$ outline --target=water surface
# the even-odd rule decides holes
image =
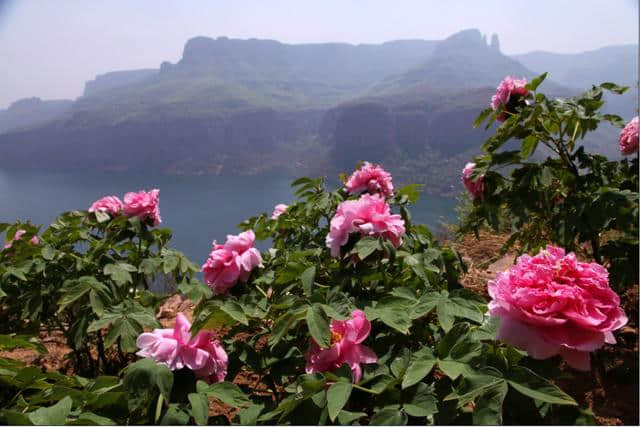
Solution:
[[[224,241],[227,234],[237,234],[236,225],[245,219],[263,212],[271,213],[275,204],[282,203],[289,204],[295,200],[290,184],[294,179],[285,176],[267,175],[244,177],[206,176],[172,176],[157,174],[74,172],[67,173],[0,170],[0,222],[11,222],[30,219],[34,224],[47,226],[61,212],[79,209],[87,209],[93,201],[105,195],[116,195],[122,199],[125,192],[160,188],[160,210],[163,221],[161,226],[171,228],[173,235],[171,246],[185,253],[190,259],[199,264],[203,262],[208,254],[213,240]],[[455,199],[423,194],[417,205],[410,207],[414,222],[422,222],[434,228],[441,222],[454,222]],[[263,242],[259,247],[264,250],[268,244]]]

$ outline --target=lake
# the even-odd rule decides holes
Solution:
[[[48,226],[60,212],[87,209],[93,201],[105,195],[116,195],[122,199],[125,192],[156,188],[160,189],[160,210],[163,221],[161,226],[173,229],[173,236],[171,246],[183,252],[193,261],[199,264],[204,262],[211,248],[211,241],[223,242],[228,234],[238,234],[236,225],[245,219],[263,212],[271,213],[275,204],[282,203],[289,204],[295,200],[290,185],[294,178],[284,176],[268,175],[244,177],[212,176],[173,176],[154,174],[79,172],[67,173],[0,170],[0,222],[10,222],[31,220],[34,224]],[[418,203],[410,208],[414,222],[425,223],[435,230],[440,222],[454,222],[456,199],[423,194]],[[263,242],[257,246],[264,250],[268,244]]]

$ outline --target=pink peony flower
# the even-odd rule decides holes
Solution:
[[[377,362],[377,357],[373,351],[361,343],[369,336],[371,325],[362,310],[354,310],[351,315],[351,319],[343,321],[331,320],[330,328],[331,334],[331,346],[323,350],[312,338],[310,351],[306,356],[306,372],[311,373],[329,371],[337,369],[347,362],[352,371],[354,384],[360,381],[362,373],[360,363],[368,364]]]
[[[482,176],[475,179],[477,180],[472,180],[471,176],[475,168],[475,163],[467,163],[462,172],[462,180],[464,185],[471,195],[475,199],[482,197],[484,189]]]
[[[590,370],[589,353],[601,347],[605,342],[612,344],[616,342],[612,332],[626,324],[628,319],[621,307],[619,297],[609,286],[607,269],[596,263],[578,262],[574,253],[565,254],[564,249],[549,245],[536,256],[524,255],[518,258],[516,265],[501,273],[487,285],[492,300],[489,304],[489,315],[501,318],[498,338],[526,351],[533,358],[544,359],[560,354],[570,366],[582,370]]]
[[[224,245],[217,244],[214,240],[212,250],[207,260],[202,267],[202,271],[204,274],[205,282],[213,289],[216,294],[224,294],[239,281],[245,282],[248,278],[252,270],[256,267],[263,267],[260,252],[253,247],[255,239],[255,234],[251,229],[236,236],[232,235],[227,235],[227,240]]]
[[[271,219],[275,220],[283,213],[287,210],[288,206],[284,204],[279,204],[275,206]]]
[[[497,88],[495,95],[492,96],[491,101],[491,108],[495,111],[502,105],[505,111],[513,112],[513,102],[516,101],[519,96],[525,97],[529,93],[525,88],[527,81],[524,79],[516,79],[510,76],[507,76],[502,80]],[[496,119],[499,121],[504,121],[508,115],[503,112]]]
[[[142,221],[150,219],[155,227],[162,222],[159,209],[159,189],[154,189],[148,192],[144,191],[140,191],[136,193],[130,192],[125,194],[123,210],[125,215],[129,217],[137,216]]]
[[[24,234],[26,234],[26,230],[20,229],[15,232],[13,239],[8,241],[4,243],[3,248],[4,249],[10,249],[12,246],[14,241],[16,241],[21,240]],[[30,243],[34,245],[38,245],[40,242],[38,235],[34,235],[29,241]]]
[[[191,324],[180,312],[176,318],[176,323],[174,329],[156,329],[149,333],[143,333],[136,339],[136,346],[141,349],[136,354],[141,357],[148,357],[154,359],[157,363],[166,365],[172,370],[179,370],[186,367],[193,371],[197,378],[201,378],[210,383],[223,381],[227,372],[228,357],[224,349],[217,340],[212,340],[213,333],[209,331],[201,331],[193,338],[190,332]]]
[[[639,117],[637,116],[628,122],[620,133],[619,140],[619,144],[620,150],[623,155],[629,155],[634,153],[638,151],[639,143]]]
[[[332,256],[340,256],[340,247],[346,244],[351,233],[357,233],[367,236],[381,236],[390,240],[395,247],[401,246],[402,238],[405,232],[404,222],[400,215],[392,214],[388,203],[379,195],[364,194],[357,200],[348,200],[343,202],[338,206],[337,211],[330,224],[330,230],[326,238],[326,244],[331,250]]]
[[[352,174],[345,185],[346,191],[350,194],[354,194],[365,191],[371,193],[379,193],[386,197],[390,197],[393,196],[393,191],[392,176],[379,165],[374,165],[368,162],[364,162],[363,166]]]
[[[112,216],[119,215],[122,211],[124,206],[122,202],[118,197],[114,196],[106,196],[98,200],[93,203],[88,210],[90,212],[103,212],[107,213]]]

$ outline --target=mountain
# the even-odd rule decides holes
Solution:
[[[154,74],[158,73],[158,69],[141,69],[137,70],[127,70],[110,72],[96,76],[95,80],[86,81],[83,96],[92,96],[115,88],[124,86],[138,82]]]
[[[516,59],[502,54],[497,36],[488,41],[476,30],[465,30],[441,41],[408,40],[372,45],[353,45],[336,43],[291,45],[269,40],[195,37],[186,43],[181,59],[175,63],[164,62],[156,69],[122,71],[103,74],[86,84],[84,95],[71,103],[66,103],[46,120],[28,114],[30,124],[0,130],[0,167],[51,169],[154,170],[172,174],[216,174],[245,175],[277,170],[295,174],[319,175],[351,170],[357,160],[381,161],[396,176],[398,185],[410,181],[426,183],[429,192],[447,194],[459,192],[459,173],[466,161],[479,151],[487,132],[472,127],[473,118],[487,105],[499,81],[508,74],[530,79],[541,70],[531,70]],[[549,78],[544,84],[545,92],[562,97],[578,92]],[[616,137],[607,130],[599,136],[604,142]]]
[[[478,30],[465,30],[452,36],[438,44],[432,56],[418,66],[378,84],[366,96],[335,107],[326,114],[321,133],[324,143],[330,147],[331,163],[346,170],[358,160],[369,160],[381,162],[391,169],[401,180],[426,183],[427,190],[436,193],[449,193],[457,191],[460,171],[473,155],[479,153],[483,141],[488,135],[484,131],[473,128],[472,124],[479,111],[486,108],[498,82],[507,74],[531,79],[535,74],[515,60],[501,53],[497,36],[488,43]],[[551,81],[547,86],[554,92],[569,92]]]
[[[604,109],[606,112],[619,114],[628,120],[637,115],[638,101],[638,45],[616,45],[574,54],[563,54],[539,51],[511,56],[527,67],[537,72],[549,71],[551,78],[567,87],[582,89],[588,88],[593,84],[598,84],[606,81],[629,86],[630,90],[622,96],[606,95],[607,104]]]
[[[461,90],[482,87],[495,87],[502,77],[510,75],[531,79],[535,74],[517,61],[501,53],[498,39],[496,35],[488,45],[485,38],[477,29],[468,29],[455,34],[441,42],[436,47],[432,55],[424,62],[398,76],[390,78],[374,87],[374,91],[382,94],[435,93],[448,93]]]
[[[616,45],[574,54],[564,54],[540,51],[515,55],[511,57],[535,72],[549,71],[554,80],[568,87],[583,88],[606,81],[611,81],[620,84],[633,85],[637,82],[638,74],[638,45]]]
[[[61,116],[70,109],[73,101],[67,100],[50,100],[44,101],[36,97],[17,100],[4,110],[0,110],[0,134],[10,131],[14,131],[44,124]]]

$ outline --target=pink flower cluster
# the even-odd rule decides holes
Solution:
[[[143,220],[150,219],[155,227],[161,223],[161,218],[159,210],[159,189],[154,189],[148,192],[144,191],[140,191],[136,193],[132,192],[126,193],[124,197],[123,213],[129,217],[136,216]]]
[[[501,273],[487,285],[492,300],[489,305],[489,315],[501,318],[498,338],[526,351],[533,358],[544,359],[560,354],[570,366],[582,370],[590,370],[589,353],[601,347],[605,342],[612,344],[616,342],[612,332],[624,326],[628,319],[621,307],[619,297],[609,286],[607,269],[596,263],[578,262],[574,253],[565,254],[564,249],[549,245],[536,256],[522,255],[517,261],[516,265]]]
[[[106,196],[98,200],[93,203],[88,210],[90,212],[101,212],[106,213],[112,216],[118,215],[122,212],[123,208],[123,203],[118,197],[114,196]]]
[[[256,267],[262,267],[262,259],[259,251],[253,247],[255,239],[255,234],[251,229],[236,236],[232,235],[227,235],[227,240],[224,245],[217,244],[214,240],[212,250],[207,260],[202,267],[202,271],[204,274],[205,282],[213,289],[216,294],[224,294],[239,281],[245,282],[248,278],[252,270]]]
[[[502,80],[497,88],[495,95],[492,96],[491,101],[491,108],[495,111],[502,105],[505,111],[511,111],[510,101],[513,101],[518,95],[523,96],[527,96],[529,92],[525,88],[527,81],[524,79],[516,79],[510,76],[507,76]],[[496,119],[499,121],[504,121],[507,115],[503,111]]]
[[[88,212],[103,212],[112,216],[116,216],[122,213],[129,217],[139,217],[141,221],[150,220],[155,227],[162,222],[159,209],[159,189],[154,189],[148,192],[144,191],[126,193],[124,197],[124,204],[117,196],[106,196],[94,202],[89,208]]]
[[[13,243],[14,242],[22,239],[23,235],[27,233],[24,229],[20,229],[15,232],[13,239],[8,241],[4,243],[3,248],[4,249],[8,249],[12,247]],[[30,243],[34,245],[38,245],[40,242],[38,235],[34,235],[29,241]]]
[[[640,120],[638,116],[637,116],[628,122],[620,133],[619,138],[619,144],[620,150],[623,155],[629,155],[638,152],[639,144],[639,122]]]
[[[306,356],[306,372],[311,373],[329,371],[337,369],[345,363],[349,365],[353,374],[353,380],[356,384],[361,379],[362,372],[360,364],[377,363],[377,357],[373,351],[361,343],[369,336],[371,325],[362,310],[354,310],[351,315],[351,319],[343,321],[331,320],[330,328],[331,334],[331,347],[323,349],[312,339],[311,347]]]
[[[467,163],[462,172],[462,180],[464,185],[468,191],[472,196],[475,199],[482,197],[484,189],[483,180],[483,176],[477,177],[474,181],[471,176],[475,168],[475,163]]]
[[[272,214],[271,219],[275,220],[283,213],[287,210],[288,206],[284,204],[277,204],[274,208],[274,210]]]
[[[380,165],[374,165],[368,162],[364,162],[364,164],[350,176],[345,185],[346,191],[350,194],[354,194],[366,191],[369,193],[379,193],[386,197],[393,197],[393,187],[391,174],[383,169]]]
[[[338,206],[335,216],[331,219],[329,232],[326,238],[326,244],[331,250],[331,256],[340,256],[340,247],[346,244],[351,233],[357,233],[367,236],[381,236],[390,240],[395,247],[400,246],[405,232],[404,222],[400,215],[392,214],[389,204],[379,195],[364,194],[357,200],[348,200],[343,202]]]
[[[176,323],[174,329],[156,329],[149,333],[143,333],[137,338],[136,345],[140,350],[136,354],[141,357],[148,357],[153,359],[158,363],[166,365],[172,370],[179,370],[185,367],[193,371],[197,377],[201,378],[210,383],[223,381],[227,372],[228,357],[224,349],[218,341],[212,340],[213,333],[209,331],[201,331],[193,338],[190,332],[191,324],[180,312],[176,318]]]

